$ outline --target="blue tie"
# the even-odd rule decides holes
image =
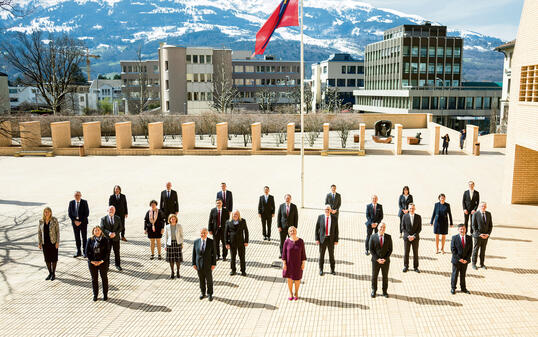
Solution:
[[[202,240],[202,247],[201,252],[203,253],[205,250],[205,240]]]

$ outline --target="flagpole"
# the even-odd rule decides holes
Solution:
[[[301,132],[301,208],[304,208],[304,56],[303,33],[303,15],[304,9],[303,4],[303,0],[300,0],[300,68],[300,104],[300,110]]]

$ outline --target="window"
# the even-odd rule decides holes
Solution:
[[[421,47],[420,50],[420,57],[426,57],[427,55],[427,48],[425,47]]]
[[[446,64],[445,65],[445,73],[447,74],[451,74],[452,72],[452,65],[448,63]]]
[[[437,97],[432,97],[431,100],[431,109],[438,109],[438,102],[439,98]]]
[[[347,69],[347,73],[350,74],[355,74],[356,72],[356,66],[348,66]]]
[[[452,57],[453,48],[450,46],[451,47],[446,47],[446,56],[448,57]]]
[[[451,81],[449,80],[445,80],[445,85],[446,87],[450,87],[451,85]]]
[[[170,109],[170,104],[168,100],[166,102],[166,110],[169,111]]]
[[[335,79],[328,79],[328,86],[330,87],[334,87],[335,85]]]
[[[437,63],[437,67],[436,71],[438,75],[444,74],[443,73],[443,64],[441,63]]]
[[[128,66],[128,71],[129,73],[132,72],[132,66]]]
[[[81,101],[79,102],[84,102],[84,98],[85,100],[84,96],[80,96],[79,100]]]
[[[459,85],[459,80],[453,80],[452,83],[453,81],[453,86],[456,87],[460,86]]]
[[[205,59],[204,55],[200,55],[199,58],[199,62],[200,64],[204,64]]]
[[[234,65],[234,72],[239,73],[239,72],[243,72],[243,66],[241,65]]]
[[[364,80],[362,79],[357,79],[357,86],[360,87],[364,87]]]
[[[435,84],[433,79],[428,79],[427,81],[427,85],[431,87],[433,87]]]
[[[484,109],[491,109],[491,97],[484,97]]]
[[[189,65],[192,61],[191,55],[186,55],[186,60]]]
[[[429,97],[422,97],[422,100],[421,109],[425,110],[429,109]]]
[[[153,72],[155,73],[159,73],[159,70],[157,65],[154,65],[153,68]]]
[[[346,83],[346,80],[344,79],[338,79],[337,82],[337,86],[340,87],[345,87]]]
[[[356,81],[355,79],[347,79],[347,86],[350,87],[355,87]]]
[[[206,55],[205,58],[206,58],[206,62],[207,64],[211,64],[212,62],[212,56],[210,55]]]
[[[419,82],[419,87],[424,87],[426,82],[424,79],[420,79]]]
[[[482,109],[482,101],[483,103],[482,97],[475,97],[475,109],[479,109],[478,110]]]
[[[200,101],[205,101],[206,99],[206,94],[205,92],[201,92],[200,95]]]
[[[428,51],[429,57],[435,57],[435,46],[430,46]]]
[[[205,74],[199,74],[199,81],[201,82],[205,82]]]
[[[445,97],[440,97],[439,102],[439,109],[443,110],[447,109],[447,98]]]
[[[458,97],[458,100],[457,109],[461,110],[465,109],[465,97]]]
[[[454,50],[454,56],[456,57],[460,57],[461,53],[461,48],[459,47],[455,47]]]
[[[413,97],[413,101],[412,106],[413,109],[420,109],[420,97]]]
[[[257,86],[261,86],[262,84],[261,83],[261,79],[256,79],[255,82]]]
[[[418,73],[418,64],[416,63],[411,63],[411,69],[413,74],[414,72],[414,74]]]
[[[420,63],[420,72],[421,74],[425,74],[426,72],[426,63]]]
[[[188,74],[186,75],[187,81],[188,82],[193,82],[193,74]]]
[[[207,73],[209,74],[205,74],[206,82],[212,82],[212,80],[213,74]]]
[[[437,47],[437,57],[443,57],[444,55],[444,47]]]
[[[193,93],[189,92],[187,94],[187,99],[188,101],[192,101],[192,94]]]
[[[213,99],[212,92],[207,92],[206,99],[207,97],[207,101],[212,101]]]
[[[409,85],[409,80],[407,79],[403,79],[402,82],[402,87],[408,87]]]
[[[456,110],[456,97],[448,97],[448,109],[454,110],[455,108]]]
[[[251,86],[254,85],[254,80],[252,79],[245,79],[244,82],[245,80],[245,85]]]
[[[410,69],[410,63],[408,62],[404,62],[404,73],[408,74]]]
[[[199,74],[193,74],[193,82],[199,82]]]
[[[10,100],[10,102],[14,102],[12,103],[18,102],[18,98],[11,97]]]
[[[254,71],[254,66],[245,66],[245,72],[249,73],[253,73]]]
[[[460,72],[460,64],[456,63],[453,66],[453,73],[455,74],[459,74]]]
[[[435,64],[433,63],[428,63],[428,73],[430,74],[434,74],[435,72]]]
[[[193,64],[197,64],[198,62],[198,55],[192,55],[192,62]]]
[[[409,46],[403,46],[403,56],[407,56],[411,55],[409,53],[409,48],[410,50]]]
[[[343,69],[341,69],[342,73],[342,74],[346,74],[347,67],[345,66],[340,67]]]
[[[473,97],[466,97],[465,100],[465,109],[473,109]]]
[[[323,66],[323,72],[324,74],[327,73],[327,66]]]
[[[364,66],[357,66],[357,74],[364,74]]]
[[[412,49],[412,56],[418,56],[418,51],[419,53],[418,49],[418,46],[413,46]]]

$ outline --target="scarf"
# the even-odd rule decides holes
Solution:
[[[149,220],[152,225],[152,231],[155,232],[155,223],[157,219],[158,215],[158,210],[157,208],[154,212],[150,207],[149,214]]]

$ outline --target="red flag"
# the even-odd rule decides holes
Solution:
[[[282,1],[272,14],[267,21],[256,34],[255,55],[263,55],[267,45],[275,30],[280,27],[299,26],[298,9],[298,0],[282,0]]]

